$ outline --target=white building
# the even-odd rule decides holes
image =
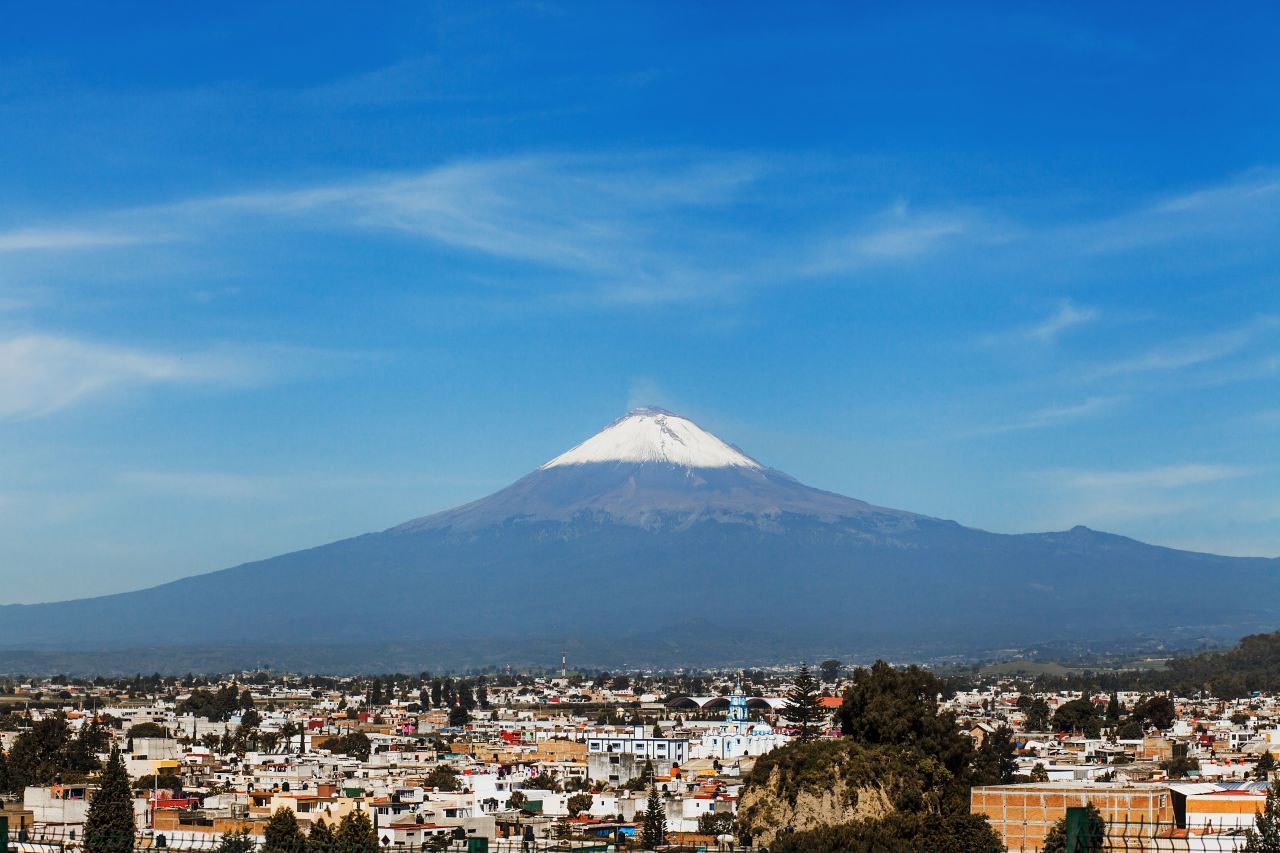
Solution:
[[[588,753],[618,753],[631,754],[641,761],[648,760],[658,763],[681,765],[690,758],[690,742],[684,738],[649,737],[644,735],[645,727],[636,725],[633,736],[592,736],[587,739]]]

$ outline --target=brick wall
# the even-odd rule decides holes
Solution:
[[[1095,805],[1111,828],[1110,834],[1117,837],[1122,832],[1132,837],[1150,836],[1154,823],[1170,824],[1174,819],[1171,796],[1167,789],[1152,786],[1136,787],[1068,786],[1052,783],[977,787],[971,789],[971,813],[986,815],[1010,851],[1037,851],[1042,848],[1044,838],[1052,826],[1064,817],[1067,807]]]

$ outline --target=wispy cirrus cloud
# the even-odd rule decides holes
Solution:
[[[1070,243],[1097,253],[1119,252],[1150,246],[1208,238],[1249,239],[1274,230],[1280,223],[1280,176],[1271,170],[1260,170],[1216,185],[1170,195],[1120,214],[1069,228],[1061,236]]]
[[[255,224],[392,233],[475,254],[571,273],[581,286],[615,295],[620,302],[664,301],[703,295],[741,277],[723,264],[723,247],[742,241],[716,214],[736,204],[767,168],[758,158],[736,155],[714,157],[644,154],[626,157],[540,155],[454,162],[419,172],[375,175],[309,186],[237,193],[119,211],[73,227],[0,232],[0,246],[31,249],[88,248],[119,243],[188,239]]]
[[[15,252],[60,251],[130,245],[153,240],[155,236],[130,232],[111,227],[59,228],[46,228],[24,227],[0,233],[0,252]]]
[[[1050,475],[1064,487],[1076,489],[1175,489],[1239,478],[1255,473],[1254,469],[1242,466],[1214,464],[1198,464],[1192,463],[1133,470],[1062,470]]]
[[[986,212],[973,209],[916,209],[901,199],[887,209],[859,221],[820,243],[811,253],[811,260],[801,269],[808,275],[830,275],[878,265],[913,262],[958,248],[995,244],[1007,238]]]
[[[704,250],[720,235],[714,224],[691,225],[681,213],[694,208],[704,213],[729,204],[759,175],[761,165],[747,158],[700,160],[633,159],[625,166],[610,158],[523,157],[502,160],[453,163],[420,174],[378,178],[322,188],[227,197],[210,202],[214,207],[263,215],[321,218],[335,225],[399,232],[482,254],[568,270],[611,281],[679,279],[699,270]]]
[[[1237,481],[1259,474],[1259,468],[1234,464],[1180,463],[1141,468],[1113,469],[1050,469],[1033,475],[1049,506],[1042,523],[1051,527],[1066,527],[1081,523],[1104,528],[1117,523],[1161,520],[1162,524],[1174,524],[1179,516],[1195,517],[1239,491]],[[1238,546],[1220,541],[1207,547],[1219,553],[1240,553]]]
[[[1259,341],[1273,336],[1280,327],[1280,317],[1263,315],[1240,326],[1205,335],[1189,336],[1098,367],[1088,372],[1086,378],[1094,380],[1133,374],[1175,371],[1217,362],[1240,353]]]
[[[334,364],[370,357],[362,354],[331,353],[291,347],[225,344],[184,351],[146,348],[59,335],[36,333],[0,339],[0,419],[37,418],[113,394],[150,387],[204,386],[217,387],[249,387],[303,377],[315,372],[334,370]]]
[[[850,240],[849,247],[854,255],[866,258],[901,258],[917,256],[935,251],[949,239],[959,237],[971,229],[971,224],[962,217],[929,216],[912,221],[879,227],[864,233],[856,235]]]
[[[242,500],[259,496],[279,488],[278,478],[273,478],[218,471],[131,470],[120,473],[117,479],[123,485],[140,488],[146,491],[192,498],[202,498],[228,500]]]
[[[798,228],[774,228],[752,211],[772,210],[793,179],[783,158],[737,153],[644,152],[632,154],[541,154],[455,161],[416,171],[367,175],[304,185],[243,191],[84,216],[62,223],[32,225],[0,233],[0,252],[68,251],[173,241],[195,241],[266,227],[396,234],[474,255],[532,266],[554,275],[555,287],[539,276],[524,276],[522,285],[561,299],[566,292],[624,305],[717,297],[734,290],[931,262],[971,275],[997,269],[1002,276],[1043,269],[1046,259],[1083,257],[1159,245],[1194,245],[1199,238],[1238,240],[1245,248],[1269,237],[1280,224],[1280,178],[1268,172],[1137,205],[1122,213],[1077,221],[1028,224],[991,205],[938,201],[921,205],[902,200],[878,209],[875,198],[853,198],[846,209],[835,205],[807,212]],[[1067,330],[1094,319],[1093,309],[1063,302],[1054,315],[1023,331],[1029,338],[1051,342]],[[827,179],[856,182],[856,175],[832,174]],[[1217,255],[1199,252],[1200,264]]]
[[[1085,306],[1078,306],[1069,300],[1063,300],[1053,314],[1040,322],[1026,329],[1023,334],[1025,338],[1045,343],[1052,343],[1064,332],[1072,328],[1087,324],[1097,319],[1100,313],[1098,309]]]
[[[27,334],[0,341],[0,418],[26,418],[47,415],[107,392],[154,385],[244,382],[251,375],[248,366],[232,358],[207,354],[179,354],[43,334]]]
[[[1006,331],[984,335],[980,340],[981,345],[990,346],[1018,343],[1054,344],[1064,332],[1092,323],[1101,316],[1100,310],[1094,307],[1078,305],[1069,299],[1062,299],[1052,313],[1045,317],[1028,325]]]
[[[964,437],[978,437],[1054,427],[1102,414],[1114,408],[1121,401],[1119,397],[1095,396],[1076,403],[1042,407],[1009,421],[988,426],[966,433]]]

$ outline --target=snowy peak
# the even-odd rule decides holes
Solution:
[[[658,408],[640,408],[632,411],[586,441],[543,465],[542,469],[601,462],[663,463],[690,468],[724,468],[733,467],[761,469],[761,465],[737,449],[702,429],[690,420]]]

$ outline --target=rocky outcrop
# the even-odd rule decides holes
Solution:
[[[899,812],[935,811],[952,778],[937,760],[890,747],[868,748],[843,739],[802,745],[796,743],[762,757],[757,762],[742,793],[739,805],[739,823],[759,843],[769,846],[780,831],[800,832],[861,820],[877,820]]]

